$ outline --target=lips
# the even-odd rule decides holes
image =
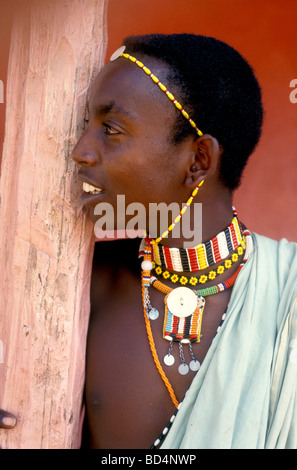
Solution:
[[[90,194],[99,194],[103,192],[105,191],[102,188],[96,187],[92,185],[85,182],[83,184],[83,191]]]

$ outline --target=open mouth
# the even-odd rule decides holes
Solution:
[[[101,188],[96,187],[89,184],[85,182],[83,184],[83,191],[90,194],[99,194],[103,192],[105,191]]]

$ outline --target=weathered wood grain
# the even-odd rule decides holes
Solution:
[[[23,11],[19,10],[14,20],[9,65],[7,92],[7,116],[1,176],[0,237],[0,407],[17,415],[18,423],[13,430],[0,430],[0,447],[19,449],[55,449],[77,448],[79,441],[79,424],[84,376],[86,335],[88,323],[90,274],[94,240],[92,224],[86,219],[80,207],[78,197],[82,187],[77,180],[75,166],[70,157],[71,150],[82,130],[87,90],[91,81],[103,64],[106,44],[106,16],[107,0],[58,0],[38,1],[26,3]]]

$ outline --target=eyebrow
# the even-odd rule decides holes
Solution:
[[[109,103],[100,105],[94,107],[94,111],[95,115],[99,117],[100,116],[105,115],[111,112],[124,116],[133,121],[136,121],[136,116],[132,113],[129,111],[118,105],[116,105],[115,101],[110,101]],[[87,108],[89,111],[89,103],[87,103]]]

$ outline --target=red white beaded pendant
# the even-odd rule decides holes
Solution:
[[[163,328],[163,338],[171,342],[167,354],[164,358],[164,362],[168,367],[175,363],[174,357],[171,353],[174,341],[179,343],[179,354],[181,362],[178,370],[181,375],[187,374],[190,370],[197,371],[200,367],[199,361],[195,358],[191,347],[191,343],[200,342],[200,336],[203,312],[205,305],[205,299],[187,287],[178,287],[167,294],[164,300],[165,304],[165,312]],[[186,363],[183,350],[184,344],[188,344],[192,360],[188,366]]]

